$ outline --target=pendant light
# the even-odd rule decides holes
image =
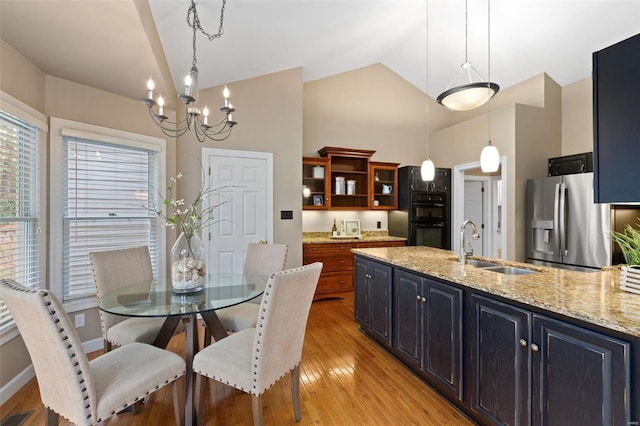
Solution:
[[[484,81],[479,73],[468,60],[468,2],[465,0],[465,61],[449,84],[446,90],[438,96],[437,102],[451,110],[456,111],[467,111],[479,107],[485,103],[499,91],[499,85],[490,81]],[[466,82],[457,86],[451,87],[458,79],[460,75],[466,76]],[[473,76],[477,79],[474,83]]]
[[[423,181],[433,181],[435,176],[435,168],[434,163],[430,160],[429,155],[429,106],[428,83],[429,82],[428,75],[429,71],[428,50],[429,37],[428,36],[429,31],[428,20],[428,0],[426,2],[426,90],[427,109],[426,118],[426,129],[427,151],[427,159],[422,162],[421,169],[421,177]]]
[[[499,153],[497,148],[491,143],[491,102],[489,99],[488,108],[488,134],[489,138],[488,145],[483,148],[480,159],[481,168],[482,172],[488,173],[492,173],[498,170],[500,163]],[[491,61],[490,52],[490,0],[488,0],[488,75],[490,80]]]

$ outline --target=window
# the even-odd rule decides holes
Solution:
[[[0,105],[0,278],[12,279],[27,287],[39,287],[44,285],[43,232],[47,230],[40,218],[40,178],[39,165],[41,132],[46,134],[46,125],[38,112],[34,111],[24,112],[31,109],[2,92],[3,101]],[[0,333],[10,329],[14,321],[0,298]]]
[[[149,247],[155,274],[164,269],[164,241],[161,222],[149,208],[149,203],[155,202],[163,173],[160,167],[163,162],[163,143],[140,143],[141,135],[125,134],[126,138],[113,137],[111,129],[97,128],[100,133],[92,133],[68,127],[62,127],[52,146],[52,151],[61,158],[57,179],[61,186],[57,191],[61,196],[56,205],[57,222],[60,226],[60,241],[57,245],[61,251],[57,256],[60,264],[55,270],[59,282],[56,289],[68,310],[84,309],[95,305],[95,288],[88,254],[93,251],[106,250],[144,245]],[[56,132],[52,117],[52,133]],[[67,126],[74,124],[67,122]]]

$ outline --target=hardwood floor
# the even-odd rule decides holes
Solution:
[[[353,319],[353,293],[338,293],[337,298],[314,301],[310,313],[303,352],[300,376],[301,380],[300,390],[302,415],[301,425],[461,425],[475,424],[362,333]],[[208,425],[252,425],[250,395],[212,381],[207,401],[206,419]],[[103,424],[135,425],[173,425],[173,411],[170,386],[156,393],[141,409],[139,414],[122,413]],[[295,424],[290,393],[290,380],[288,376],[263,394],[264,420],[267,425]],[[0,408],[0,421],[11,414],[34,411],[22,426],[44,425],[44,415],[35,377]],[[184,334],[172,339],[167,349],[184,355]],[[99,356],[103,351],[90,353],[91,358]],[[70,424],[61,418],[60,425]]]

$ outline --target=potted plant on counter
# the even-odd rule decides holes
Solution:
[[[640,230],[628,224],[623,232],[612,231],[612,239],[617,243],[621,250],[626,263],[622,268],[621,275],[621,289],[635,293],[640,294]]]

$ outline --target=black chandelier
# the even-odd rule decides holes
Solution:
[[[153,98],[154,83],[151,77],[147,83],[148,94],[146,98],[142,98],[141,102],[147,106],[151,117],[167,136],[176,137],[183,135],[188,131],[193,131],[201,144],[206,138],[216,141],[221,141],[226,139],[231,135],[232,128],[238,123],[232,119],[232,114],[235,110],[229,99],[229,91],[226,85],[223,91],[224,105],[219,108],[224,115],[221,121],[210,125],[209,118],[209,110],[206,105],[201,111],[199,103],[198,74],[196,51],[196,34],[198,30],[211,41],[222,36],[223,32],[224,11],[227,0],[223,0],[220,15],[220,22],[218,32],[214,34],[209,34],[201,27],[194,0],[191,0],[191,4],[188,10],[186,22],[193,31],[192,45],[193,51],[192,66],[184,81],[185,85],[184,92],[177,97],[183,102],[185,110],[185,119],[180,121],[172,122],[168,120],[168,116],[164,115],[164,100],[160,94],[155,102]],[[158,107],[157,114],[153,109],[157,102]]]

